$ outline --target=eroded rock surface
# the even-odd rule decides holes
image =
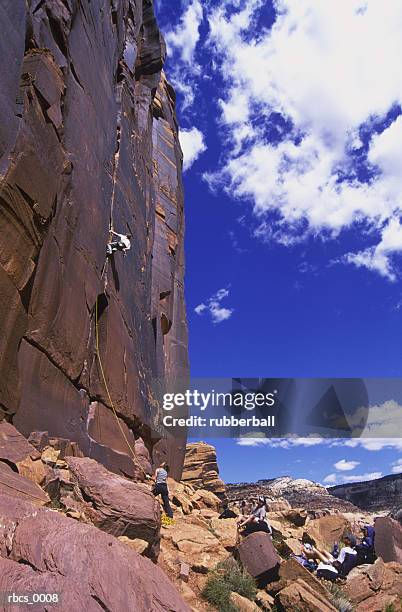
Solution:
[[[93,612],[104,610],[150,612],[188,612],[189,609],[163,571],[122,542],[92,526],[80,523],[48,509],[37,508],[26,502],[13,503],[8,496],[0,495],[0,592],[5,593],[19,592],[23,593],[58,592],[60,596],[62,610],[86,610]],[[36,606],[35,610],[47,610],[49,606]]]
[[[186,319],[183,292],[183,196],[181,172],[182,160],[174,107],[174,93],[162,72],[166,48],[155,19],[151,0],[101,0],[35,1],[16,0],[1,5],[2,33],[0,44],[3,65],[0,101],[0,201],[0,416],[6,416],[27,438],[33,430],[48,431],[49,436],[75,441],[83,453],[94,458],[116,472],[137,478],[141,477],[121,431],[131,446],[141,437],[153,462],[168,458],[174,478],[180,477],[186,441],[176,433],[166,444],[153,436],[161,412],[151,387],[154,376],[186,377],[188,372]],[[132,234],[132,247],[125,257],[118,252],[106,263],[106,248],[110,230]],[[95,354],[95,306],[98,302],[100,354],[119,422],[115,419]],[[142,457],[149,470],[149,457]]]
[[[183,482],[187,483],[195,488],[204,489],[212,492],[222,500],[226,499],[226,487],[223,481],[219,477],[219,470],[217,460],[216,451],[213,446],[202,442],[187,444],[182,477]]]

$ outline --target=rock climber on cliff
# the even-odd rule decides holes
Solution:
[[[115,240],[109,242],[107,246],[107,255],[111,255],[117,251],[122,251],[125,256],[127,252],[131,247],[131,234],[120,234],[111,230],[111,233],[119,239]]]

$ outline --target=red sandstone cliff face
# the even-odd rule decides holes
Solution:
[[[3,69],[0,78],[0,201],[0,416],[12,421],[26,436],[33,430],[47,430],[49,434],[77,441],[82,451],[115,471],[131,476],[137,472],[112,411],[95,356],[95,304],[98,297],[100,349],[111,395],[128,440],[141,436],[154,458],[169,457],[175,477],[180,477],[186,441],[178,439],[155,443],[151,433],[160,408],[152,399],[152,377],[188,375],[187,332],[183,290],[183,195],[181,173],[182,158],[174,107],[174,93],[161,72],[166,50],[154,17],[151,0],[15,0],[1,3],[2,36],[0,42]],[[106,263],[105,251],[110,228],[121,233],[133,232],[132,247],[125,258],[120,252]]]

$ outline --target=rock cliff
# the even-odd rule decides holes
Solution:
[[[402,508],[402,473],[395,475],[389,475],[375,480],[331,487],[328,490],[332,495],[352,503],[356,506],[364,510],[372,512],[377,511],[392,510],[397,511]]]
[[[159,411],[152,392],[152,378],[188,376],[187,337],[184,295],[182,155],[178,139],[174,93],[162,72],[166,47],[157,26],[151,0],[15,0],[1,3],[0,12],[3,33],[0,42],[3,67],[0,78],[0,234],[0,414],[26,435],[41,429],[53,436],[75,441],[84,454],[96,459],[114,471],[133,477],[137,471],[121,431],[132,446],[140,436],[155,462],[167,456],[175,478],[180,478],[186,441],[176,436],[167,442],[153,436]],[[132,235],[131,250],[105,259],[110,230]],[[106,390],[95,354],[95,315],[98,303],[99,346],[110,394]],[[118,419],[112,413],[113,402]]]

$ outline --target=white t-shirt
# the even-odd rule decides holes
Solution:
[[[345,545],[340,551],[338,556],[336,560],[342,563],[344,562],[346,554],[348,554],[357,555],[357,551],[356,551],[350,547],[346,546]]]
[[[258,507],[252,512],[253,516],[257,518],[258,520],[263,521],[266,519],[266,510],[265,506],[261,506],[263,507]]]
[[[122,235],[115,232],[115,235],[119,237],[120,238],[120,242],[124,245],[125,249],[125,250],[129,250],[131,248],[131,244],[130,240],[126,235]]]

